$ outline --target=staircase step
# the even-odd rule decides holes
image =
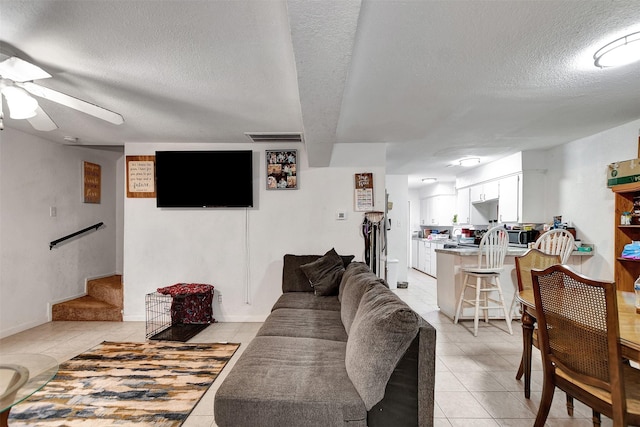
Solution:
[[[95,298],[106,302],[123,310],[123,292],[122,275],[113,275],[100,278],[88,280],[87,285],[87,294]]]
[[[68,301],[52,305],[52,320],[57,321],[122,321],[122,309],[116,306],[87,295]]]

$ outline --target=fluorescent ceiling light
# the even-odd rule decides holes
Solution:
[[[625,65],[640,60],[640,31],[623,37],[612,42],[599,49],[594,55],[594,65],[601,68]]]
[[[472,157],[474,158],[468,158],[462,159],[459,161],[459,165],[465,167],[475,166],[476,165],[480,163],[480,159],[476,157]]]
[[[36,115],[36,110],[38,107],[38,103],[35,98],[31,97],[25,90],[12,86],[9,86],[2,88],[2,94],[5,96],[9,110],[11,119],[25,119],[33,117]]]
[[[422,182],[426,184],[430,184],[431,183],[437,182],[437,178],[422,178]]]

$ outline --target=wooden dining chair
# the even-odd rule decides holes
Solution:
[[[560,255],[562,264],[566,264],[571,254],[575,248],[575,239],[571,233],[564,229],[552,229],[540,235],[533,245],[533,248],[538,249],[547,254],[555,254]]]
[[[640,371],[623,362],[619,340],[619,324],[615,283],[594,280],[581,275],[564,265],[555,265],[543,270],[532,270],[532,279],[538,325],[538,336],[543,365],[543,387],[541,400],[534,427],[543,427],[548,416],[556,386],[593,409],[594,425],[600,425],[600,413],[612,418],[614,427],[624,427],[630,425],[640,425]]]
[[[529,249],[525,254],[515,257],[515,266],[517,277],[518,292],[532,289],[532,278],[531,273],[532,269],[544,269],[552,265],[560,264],[560,255],[555,255],[547,254],[537,249]],[[517,374],[516,379],[520,380],[524,373],[525,381],[525,397],[530,398],[531,370],[531,356],[532,344],[537,347],[537,333],[534,328],[532,341],[528,344],[523,344],[523,353]],[[516,305],[516,294],[513,299],[510,312],[512,313]],[[529,361],[525,367],[525,351],[530,356],[526,358]]]
[[[474,308],[474,336],[477,336],[480,311],[482,312],[485,322],[489,322],[488,310],[497,308],[503,310],[509,333],[513,334],[509,312],[505,303],[499,277],[504,267],[504,260],[508,246],[508,235],[503,226],[497,226],[487,231],[480,241],[477,266],[462,267],[464,275],[463,287],[460,293],[454,320],[456,325],[466,305]],[[472,289],[474,292],[473,297],[465,297],[466,289]],[[488,297],[490,293],[497,293],[497,299]]]

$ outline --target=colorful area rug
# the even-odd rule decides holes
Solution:
[[[104,342],[96,347],[60,365],[59,373],[41,390],[11,409],[9,420],[9,426],[69,426],[137,426],[172,427],[181,425],[235,352],[240,345],[223,343],[204,344],[156,342],[134,343]]]

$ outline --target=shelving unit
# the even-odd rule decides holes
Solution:
[[[620,225],[620,218],[623,212],[629,212],[633,211],[633,198],[640,195],[640,183],[630,183],[615,186],[610,188],[614,192],[615,200],[614,229],[614,253],[616,257],[614,263],[614,278],[618,290],[627,291],[633,291],[633,286],[634,282],[640,275],[640,260],[626,259],[620,257],[625,245],[635,241],[640,241],[640,225]]]

